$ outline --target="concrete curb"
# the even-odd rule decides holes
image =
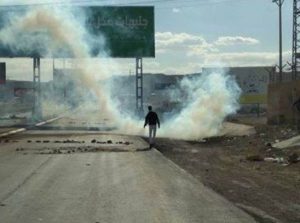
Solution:
[[[15,134],[23,132],[28,130],[33,127],[37,127],[53,122],[59,119],[63,118],[63,116],[61,116],[59,117],[54,118],[44,121],[40,122],[31,126],[27,128],[21,128],[9,131],[9,132],[4,133],[0,134],[0,138]]]

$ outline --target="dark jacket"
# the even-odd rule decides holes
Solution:
[[[148,125],[146,124],[150,125],[154,125],[158,124],[158,126],[160,126],[160,122],[158,116],[156,112],[151,111],[149,112],[148,113],[145,118],[145,122],[144,126]]]

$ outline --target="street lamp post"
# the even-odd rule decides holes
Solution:
[[[279,9],[279,80],[281,83],[282,79],[282,69],[283,71],[282,62],[282,6],[285,0],[273,0],[273,3],[276,3],[278,5]]]

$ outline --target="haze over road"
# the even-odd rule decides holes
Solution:
[[[223,198],[204,186],[169,160],[165,158],[156,150],[134,152],[134,147],[143,148],[148,146],[140,137],[121,136],[117,135],[57,132],[48,131],[43,133],[39,131],[33,131],[13,136],[9,142],[1,142],[0,157],[0,223],[15,223],[19,222],[28,223],[39,222],[54,223],[73,223],[120,222],[124,223],[141,222],[145,223],[162,222],[249,223],[255,222],[252,218]],[[45,154],[56,148],[61,148],[62,154]],[[96,136],[100,144],[93,147],[90,140]],[[113,148],[124,152],[106,152]],[[82,152],[77,149],[81,146],[88,149]],[[106,150],[96,151],[102,141],[101,147]],[[69,142],[62,144],[64,139],[68,138]],[[71,148],[75,148],[74,152],[68,153]],[[112,141],[111,145],[106,143],[108,139]],[[128,141],[129,145],[122,143]]]

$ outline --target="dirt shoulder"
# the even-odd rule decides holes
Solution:
[[[300,147],[279,150],[271,147],[270,143],[290,137],[298,133],[288,127],[280,127],[257,124],[256,129],[257,133],[251,136],[237,137],[227,137],[213,138],[209,139],[205,142],[197,142],[177,140],[162,138],[157,139],[156,148],[167,157],[198,179],[204,184],[211,188],[255,217],[258,222],[275,222],[300,223],[300,162],[288,165],[285,163],[291,153],[296,153],[300,155]],[[283,162],[252,161],[267,158],[283,158]]]

